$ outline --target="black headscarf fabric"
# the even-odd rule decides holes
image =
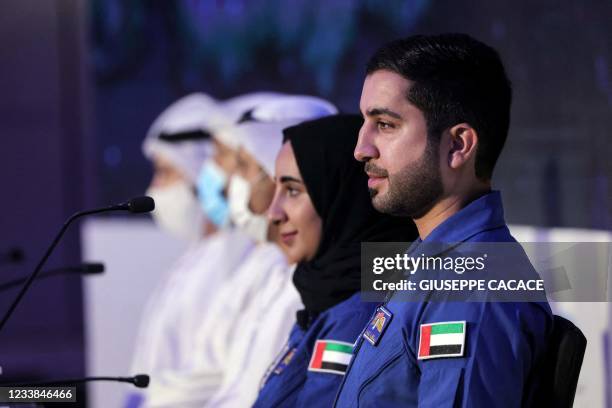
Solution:
[[[348,298],[360,290],[360,258],[361,242],[389,241],[410,242],[417,238],[417,230],[411,220],[393,217],[379,213],[372,206],[363,164],[354,159],[353,154],[362,120],[358,115],[335,115],[300,124],[284,130],[284,142],[290,141],[304,183],[315,208],[322,221],[322,236],[318,250],[312,260],[298,263],[293,279],[309,315],[320,313]]]

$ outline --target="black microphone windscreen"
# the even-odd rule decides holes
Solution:
[[[87,263],[83,263],[82,266],[82,272],[88,274],[94,274],[103,273],[105,270],[105,266],[103,263],[95,262],[89,262]]]
[[[24,254],[22,249],[20,248],[13,248],[9,253],[10,258],[12,262],[17,263],[18,263],[24,260]]]
[[[127,202],[128,206],[128,210],[133,213],[145,213],[153,211],[155,207],[155,202],[151,197],[145,196],[137,197],[132,199]]]
[[[134,375],[134,380],[133,382],[136,387],[141,388],[147,388],[149,384],[150,380],[149,376],[145,374]]]
[[[22,249],[17,247],[14,247],[7,250],[5,254],[0,255],[0,262],[2,263],[6,262],[7,263],[19,263],[23,261],[25,257],[24,258],[24,253]]]

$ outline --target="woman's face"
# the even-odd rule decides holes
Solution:
[[[287,142],[282,147],[276,161],[276,171],[274,197],[267,213],[272,223],[279,227],[279,242],[287,256],[289,262],[294,263],[311,260],[315,256],[321,240],[322,230],[322,221],[314,207],[301,176],[294,154],[291,143]]]

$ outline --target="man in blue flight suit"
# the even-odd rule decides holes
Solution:
[[[490,190],[492,172],[506,139],[510,118],[511,87],[498,54],[490,47],[466,35],[446,34],[435,36],[415,36],[391,42],[378,50],[368,63],[360,104],[365,121],[353,155],[364,163],[373,204],[379,212],[413,218],[420,236],[409,252],[432,243],[515,242],[505,223],[500,192]],[[335,401],[335,407],[510,407],[529,406],[533,400],[541,363],[552,324],[552,315],[547,302],[402,302],[396,291],[381,305],[356,343],[353,357]]]

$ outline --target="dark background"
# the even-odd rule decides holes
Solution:
[[[612,16],[612,1],[550,1],[528,2],[483,1],[306,1],[124,2],[104,1],[93,1],[91,40],[95,83],[96,165],[99,181],[95,194],[100,200],[116,200],[146,185],[150,171],[139,150],[145,132],[154,117],[169,103],[188,92],[204,91],[221,98],[261,89],[320,95],[338,104],[343,111],[357,111],[365,62],[375,49],[388,40],[415,33],[466,32],[499,49],[515,88],[510,137],[493,181],[503,191],[509,222],[522,224],[607,229],[612,229],[612,149],[608,140],[612,119],[612,31],[608,22]]]
[[[368,1],[312,0],[282,1],[6,0],[0,3],[0,110],[2,195],[0,217],[0,252],[17,245],[27,253],[24,264],[0,265],[2,280],[29,273],[64,219],[76,210],[120,201],[143,192],[152,173],[139,148],[149,125],[169,103],[190,92],[203,91],[221,99],[249,91],[268,90],[320,95],[333,101],[344,111],[357,111],[365,61],[374,50],[388,40],[415,33],[466,32],[499,49],[515,88],[510,136],[493,181],[503,193],[509,223],[612,230],[612,145],[609,140],[612,127],[612,4],[609,0],[516,2],[496,0],[464,1]],[[5,380],[21,378],[59,378],[85,374],[81,281],[67,277],[36,283],[0,336],[0,362]],[[72,229],[49,262],[50,268],[80,261],[78,229]],[[0,311],[5,311],[15,291],[0,293]]]

